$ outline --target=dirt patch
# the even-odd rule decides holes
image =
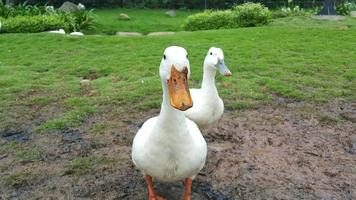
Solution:
[[[354,118],[356,111],[356,102],[335,101],[320,105],[278,99],[274,105],[266,105],[253,110],[236,111],[227,111],[219,122],[201,131],[208,142],[208,157],[206,165],[193,182],[193,200],[209,199],[356,199],[356,128]],[[2,149],[0,153],[0,199],[133,199],[137,200],[146,199],[147,192],[144,178],[132,163],[130,156],[133,137],[144,121],[158,114],[159,110],[117,115],[111,115],[110,110],[91,117],[80,127],[44,134],[13,132],[3,133],[0,138],[0,144],[3,148],[12,141],[20,140],[19,144],[27,148],[35,147],[41,150],[41,159],[23,163],[16,161],[16,153]],[[183,194],[183,182],[166,183],[154,182],[157,192],[169,199],[180,199]],[[75,159],[87,156],[93,170],[83,174],[66,174],[65,170]],[[7,184],[2,180],[9,180],[24,171],[29,174],[31,169],[37,176],[32,180],[26,175],[25,184],[13,186]],[[85,162],[71,166],[87,167]],[[32,127],[31,123],[27,122],[28,127]]]
[[[312,16],[313,19],[326,20],[335,21],[339,20],[343,20],[347,18],[345,16],[337,15],[315,15],[317,16]]]

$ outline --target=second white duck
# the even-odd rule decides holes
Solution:
[[[58,29],[60,30],[47,31],[50,33],[63,34],[65,34],[65,31],[62,29]]]
[[[224,104],[218,93],[215,83],[215,79],[216,71],[219,71],[222,75],[227,76],[233,75],[225,64],[223,51],[219,48],[211,47],[208,52],[205,58],[204,63],[203,81],[200,89],[190,89],[190,91],[194,104],[192,108],[184,112],[185,116],[193,121],[201,128],[215,122],[220,119],[224,111]]]

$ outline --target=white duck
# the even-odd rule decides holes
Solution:
[[[83,36],[84,34],[80,32],[71,32],[70,35],[77,36]]]
[[[50,33],[63,34],[65,34],[65,31],[62,29],[58,29],[60,30],[47,31]]]
[[[222,100],[219,96],[217,89],[215,85],[215,77],[217,69],[223,76],[231,76],[232,74],[224,62],[224,56],[223,51],[219,48],[211,47],[208,52],[205,58],[204,63],[204,69],[202,85],[200,89],[190,89],[190,93],[191,93],[194,104],[192,108],[184,112],[185,116],[195,122],[200,128],[212,123],[216,122],[222,115],[224,111],[224,104]]]
[[[163,94],[163,99],[160,114],[156,117],[151,118],[145,122],[134,138],[132,150],[132,159],[137,168],[140,169],[145,176],[148,187],[149,200],[159,200],[163,198],[156,195],[153,188],[152,177],[156,178],[163,181],[172,181],[185,180],[185,200],[190,200],[191,187],[192,181],[196,175],[204,166],[207,154],[207,145],[199,129],[195,123],[185,117],[183,111],[188,109],[192,106],[192,102],[188,87],[188,80],[190,73],[190,67],[186,51],[183,47],[171,46],[166,49],[162,58],[159,71],[162,84]]]

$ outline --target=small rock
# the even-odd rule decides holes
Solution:
[[[79,10],[78,6],[75,4],[71,2],[67,1],[63,3],[59,9],[60,10],[66,12],[75,12]]]
[[[326,176],[333,177],[334,177],[340,173],[342,171],[339,169],[335,168],[333,169],[327,170],[323,172]]]
[[[356,113],[354,112],[344,112],[339,115],[344,118],[346,120],[350,121],[354,123],[356,123]]]
[[[174,10],[167,10],[169,11],[165,12],[166,15],[172,17],[176,17],[176,11]]]
[[[29,135],[24,132],[18,131],[9,131],[7,132],[0,132],[0,136],[8,141],[27,142],[26,141],[30,140]]]
[[[89,95],[91,92],[91,87],[90,80],[86,79],[82,79],[80,82],[81,89],[83,94],[85,95]]]
[[[142,34],[137,32],[117,32],[116,35],[121,36],[142,36]]]
[[[169,35],[173,35],[176,33],[174,32],[152,32],[146,35],[149,36],[158,36]]]
[[[89,86],[90,84],[90,80],[86,79],[82,79],[80,82],[81,86]]]
[[[120,13],[119,18],[119,20],[130,20],[131,19],[128,15],[124,13]]]
[[[348,152],[349,153],[355,155],[356,153],[356,143],[353,143],[350,148]]]

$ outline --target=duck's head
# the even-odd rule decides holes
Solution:
[[[224,62],[224,55],[222,49],[214,47],[211,47],[208,52],[204,61],[204,64],[205,68],[214,69],[219,71],[222,75],[227,76],[231,76],[232,74]]]
[[[190,74],[190,66],[187,52],[184,48],[176,46],[171,46],[166,48],[162,57],[159,73],[163,83],[167,85],[169,96],[171,106],[179,110],[184,111],[188,109],[193,106],[193,104],[188,85],[188,81]]]

